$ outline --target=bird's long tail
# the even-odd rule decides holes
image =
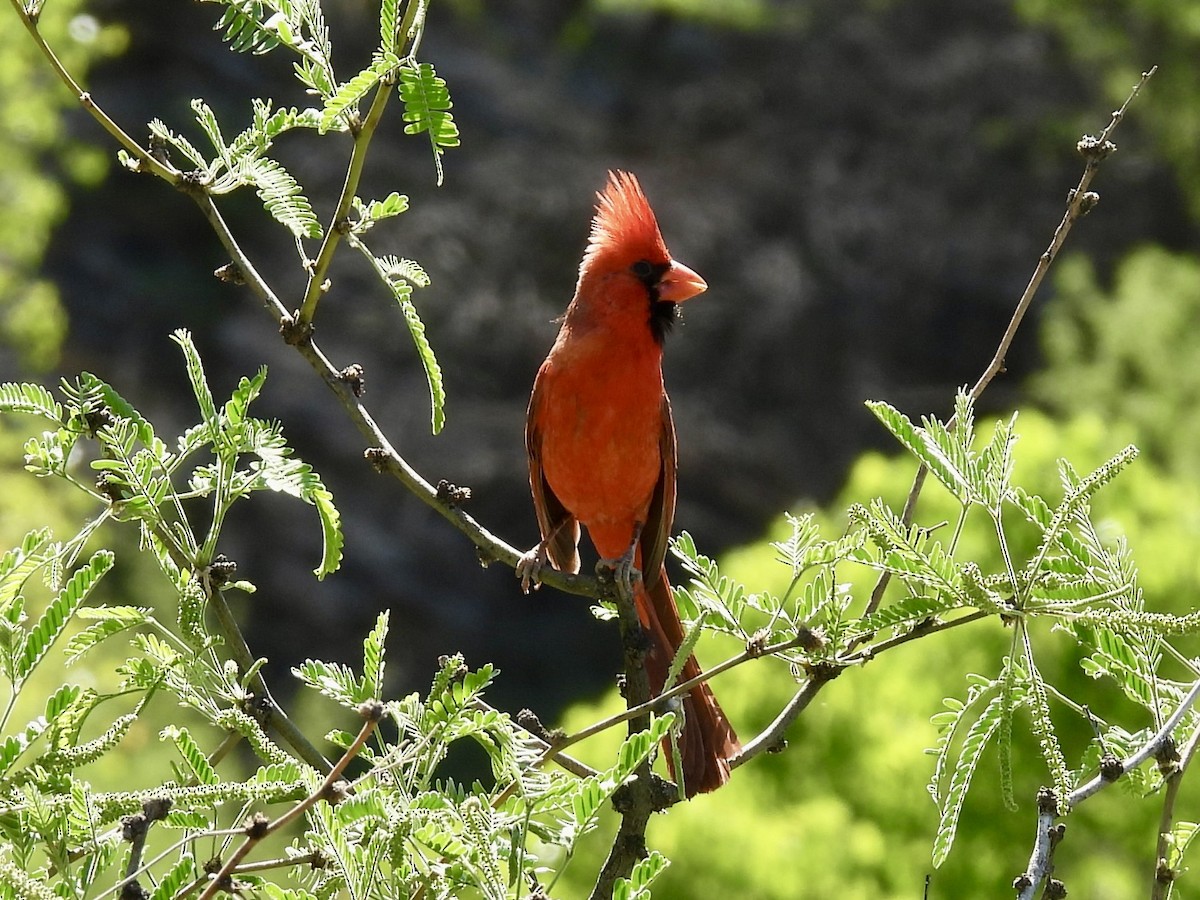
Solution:
[[[674,759],[668,742],[663,743],[669,771],[677,781],[682,774],[686,797],[690,798],[697,793],[716,790],[730,778],[729,760],[742,749],[737,737],[707,682],[690,689],[683,701],[684,728],[679,737],[679,753],[683,764]],[[661,694],[672,661],[685,636],[677,608],[672,596],[664,567],[648,587],[642,582],[637,582],[636,599],[640,621],[651,641],[646,658],[646,668],[652,694]],[[694,656],[689,656],[676,683],[688,680],[700,674],[701,670]]]

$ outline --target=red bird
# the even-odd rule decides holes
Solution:
[[[575,573],[581,566],[577,548],[582,524],[601,558],[626,575],[632,565],[643,574],[633,587],[640,621],[649,638],[646,666],[652,693],[659,694],[684,633],[667,578],[664,561],[676,498],[676,439],[662,372],[663,341],[676,316],[678,304],[707,290],[700,275],[671,258],[637,178],[615,171],[599,196],[589,242],[581,264],[575,295],[566,311],[557,339],[537,374],[528,411],[526,437],[532,493],[542,540],[517,569],[526,590],[547,557],[558,570]],[[672,777],[682,776],[686,797],[718,788],[730,778],[729,761],[741,748],[734,732],[706,682],[690,690],[683,703],[685,724],[679,740],[680,765],[665,748]],[[679,677],[685,681],[701,673],[695,658],[690,656]]]

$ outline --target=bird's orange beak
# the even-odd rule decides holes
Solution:
[[[703,278],[690,268],[676,261],[672,260],[668,268],[661,278],[658,285],[658,295],[661,300],[679,303],[706,291],[707,285]]]

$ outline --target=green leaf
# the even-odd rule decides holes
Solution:
[[[399,215],[408,210],[409,202],[408,197],[397,192],[392,192],[383,201],[375,200],[365,204],[357,196],[353,200],[353,205],[358,215],[358,220],[355,224],[354,229],[355,233],[363,233],[380,220]]]
[[[69,684],[64,684],[47,699],[46,708],[44,717],[48,723],[52,723],[77,700],[83,690],[79,685]]]
[[[1022,628],[1021,638],[1023,643],[1023,664],[1027,673],[1029,703],[1032,720],[1032,731],[1039,743],[1039,747],[1052,779],[1054,789],[1060,804],[1065,805],[1065,799],[1070,791],[1070,771],[1066,763],[1050,714],[1047,691],[1043,680],[1035,662],[1028,632]],[[1020,622],[1016,627],[1023,627]]]
[[[281,164],[270,158],[264,157],[245,161],[238,169],[246,181],[254,185],[266,211],[277,221],[289,229],[296,238],[320,239],[323,235],[323,230],[308,200],[297,181]]]
[[[355,708],[366,699],[372,699],[365,695],[361,681],[348,666],[308,659],[299,666],[292,669],[293,674],[328,697],[349,708]]]
[[[44,656],[100,579],[113,565],[114,557],[111,551],[101,550],[92,555],[87,565],[77,570],[59,594],[48,606],[27,636],[17,661],[14,681],[24,681]]]
[[[381,699],[383,695],[385,664],[385,644],[388,632],[390,615],[389,610],[384,610],[379,615],[375,626],[369,633],[363,643],[364,658],[362,686],[363,693],[369,698]]]
[[[380,34],[381,46],[385,54],[397,54],[401,50],[399,36],[397,30],[400,24],[398,14],[399,0],[382,0],[380,8]]]
[[[293,456],[291,448],[287,446],[278,425],[249,419],[248,438],[244,449],[255,453],[260,459],[249,466],[253,477],[246,485],[246,491],[265,488],[298,497],[316,508],[321,523],[323,539],[323,551],[321,563],[313,572],[320,578],[337,570],[340,565],[344,540],[339,512],[335,506],[332,494],[324,485],[319,475],[307,464]]]
[[[247,412],[249,406],[260,394],[267,376],[267,367],[263,365],[252,379],[242,377],[230,400],[224,405],[224,415],[226,420],[231,427],[241,426],[248,418]]]
[[[105,381],[88,372],[82,372],[78,380],[79,387],[90,394],[94,394],[108,411],[114,416],[129,423],[133,430],[137,440],[157,457],[163,459],[169,455],[163,442],[157,438],[152,425],[140,413],[136,408]]]
[[[1009,419],[997,422],[992,439],[980,452],[978,461],[979,481],[978,487],[984,504],[994,516],[999,514],[1001,505],[1010,492],[1010,483],[1013,465],[1012,449],[1016,439],[1014,428],[1017,415],[1015,411]]]
[[[172,333],[172,338],[181,348],[184,353],[189,380],[204,423],[211,431],[212,439],[216,440],[221,431],[216,405],[206,379],[201,359],[190,334],[186,329],[178,329]]]
[[[422,286],[428,284],[428,278],[416,263],[394,257],[376,257],[361,239],[351,233],[349,240],[375,270],[377,275],[387,286],[400,307],[423,366],[429,388],[432,416],[432,432],[437,435],[445,424],[445,393],[441,369],[433,350],[426,337],[424,325],[409,297],[411,293],[410,283]]]
[[[376,53],[370,66],[357,74],[348,82],[339,86],[336,92],[326,101],[319,127],[320,134],[326,132],[370,91],[383,80],[391,78],[401,65],[401,60],[392,52]]]
[[[614,886],[613,899],[624,898],[631,900],[648,900],[650,893],[648,889],[653,882],[670,864],[668,859],[657,851],[650,851],[649,855],[635,864],[629,878],[619,878]]]
[[[227,167],[232,167],[232,163],[227,145],[223,137],[216,115],[204,100],[197,98],[192,100],[191,105],[197,122],[208,138],[217,154]]]
[[[399,73],[400,77],[399,94],[405,105],[404,120],[409,123],[405,128],[405,133],[413,135],[425,132],[429,137],[437,171],[437,184],[441,186],[443,175],[440,158],[445,148],[459,146],[458,130],[451,113],[452,103],[444,80],[436,75],[433,66],[427,63],[420,63],[414,68],[402,68]]]
[[[204,753],[200,749],[186,728],[169,726],[160,733],[161,739],[172,741],[198,783],[205,785],[216,785],[220,780]]]
[[[176,149],[193,165],[199,170],[207,174],[211,168],[211,164],[189,140],[183,136],[172,131],[162,120],[155,118],[149,122],[149,129],[153,139],[162,145],[167,145]]]
[[[855,632],[871,633],[888,628],[922,621],[959,606],[958,598],[953,595],[944,593],[933,596],[923,595],[905,597],[878,610],[872,614],[849,624]]]
[[[149,900],[170,900],[184,887],[197,877],[197,868],[195,858],[191,853],[184,852],[181,856],[167,873],[159,879]]]
[[[63,416],[62,407],[45,387],[31,383],[9,383],[0,384],[0,412],[28,413],[40,416],[56,424],[61,424]]]
[[[971,486],[965,473],[960,470],[961,458],[957,462],[946,453],[946,448],[939,447],[926,431],[914,425],[907,416],[885,402],[868,400],[867,407],[893,435],[904,446],[934,475],[959,502],[964,504],[970,502]]]
[[[236,53],[249,52],[263,55],[281,44],[278,27],[267,27],[267,22],[273,18],[274,13],[269,4],[255,0],[228,0],[228,4],[221,18],[213,27],[213,31],[224,31],[223,39]]]
[[[4,614],[14,601],[25,582],[38,568],[48,563],[58,552],[57,544],[52,540],[52,531],[48,528],[41,528],[27,533],[23,538],[20,546],[11,549],[0,558],[0,615]]]
[[[983,751],[991,737],[1001,723],[1004,701],[1001,695],[993,697],[977,719],[973,722],[964,739],[944,802],[940,806],[941,815],[933,850],[933,864],[935,868],[940,867],[947,857],[955,838],[961,809]]]

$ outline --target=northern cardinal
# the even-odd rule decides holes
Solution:
[[[611,172],[597,205],[574,296],[564,315],[557,339],[537,374],[527,414],[526,438],[532,494],[542,539],[517,568],[526,591],[546,558],[560,571],[578,573],[580,526],[585,528],[600,557],[628,580],[631,567],[640,570],[642,579],[631,581],[641,625],[650,640],[645,665],[653,694],[659,694],[684,633],[667,578],[664,560],[676,499],[676,439],[661,366],[664,339],[676,317],[678,304],[705,291],[708,285],[694,271],[671,258],[641,187],[632,173]],[[686,797],[718,788],[730,778],[729,760],[741,745],[706,682],[691,689],[683,701],[685,725],[679,739],[680,765],[664,741],[671,777],[682,776]],[[684,681],[701,673],[694,656],[686,661],[679,678]]]

